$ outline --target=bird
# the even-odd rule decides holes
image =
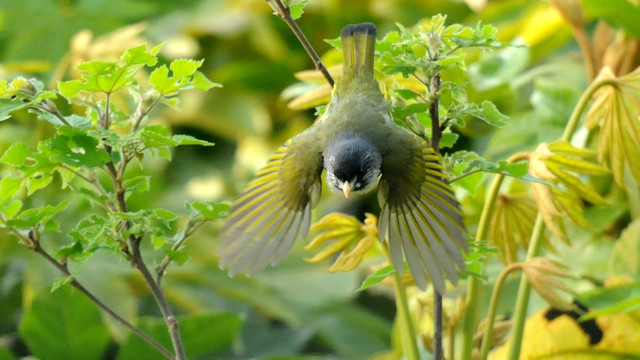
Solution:
[[[343,72],[332,90],[332,96],[321,121],[288,140],[273,155],[232,205],[220,233],[221,241],[218,251],[220,268],[228,270],[230,276],[242,273],[251,276],[270,264],[275,266],[289,253],[297,238],[305,239],[310,228],[311,212],[321,195],[323,170],[329,189],[348,198],[351,193],[364,193],[376,188],[380,210],[378,228],[380,240],[387,241],[391,260],[398,273],[403,274],[405,257],[409,269],[419,289],[426,290],[429,279],[439,295],[445,291],[445,275],[454,285],[458,279],[458,270],[463,270],[465,265],[462,253],[467,251],[466,231],[460,206],[445,176],[439,155],[425,139],[396,124],[391,114],[389,102],[385,98],[374,76],[374,61],[377,30],[373,23],[348,24],[342,31]]]

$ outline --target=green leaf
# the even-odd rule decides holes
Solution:
[[[102,315],[96,306],[80,292],[66,286],[51,294],[37,296],[26,308],[22,316],[18,329],[20,336],[26,343],[31,354],[42,360],[77,359],[94,360],[102,359],[110,338],[108,330],[104,324]]]
[[[12,201],[5,206],[0,208],[1,213],[8,219],[10,219],[14,217],[19,212],[23,205],[22,201],[16,199]]]
[[[26,185],[27,191],[27,196],[31,196],[36,191],[45,187],[50,184],[53,179],[53,177],[51,174],[47,176],[41,176],[43,175],[31,177],[27,179]]]
[[[452,185],[461,187],[466,190],[469,194],[474,195],[476,194],[478,188],[482,181],[483,175],[480,173],[471,173],[467,172],[467,173],[461,175],[453,179],[450,179]],[[466,166],[465,164],[461,164],[456,167],[458,168],[462,168]],[[458,169],[454,168],[454,171],[459,171]]]
[[[200,68],[204,61],[203,59],[198,61],[190,59],[176,59],[170,63],[170,68],[172,72],[174,77],[179,78],[191,76],[196,72],[196,70]]]
[[[128,192],[144,192],[149,191],[150,187],[151,176],[146,175],[137,176],[132,178],[127,179],[122,183],[126,188]]]
[[[581,320],[593,319],[598,316],[605,315],[636,311],[640,309],[640,280],[637,280],[632,283],[604,288],[599,288],[589,291],[581,293],[576,295],[576,299],[591,309],[587,314],[581,317]]]
[[[472,114],[473,115],[489,124],[497,127],[501,127],[506,125],[506,120],[508,120],[508,116],[502,114],[492,102],[488,101],[483,101],[481,104],[481,112]]]
[[[121,57],[122,61],[123,59],[127,65],[141,65],[152,66],[156,65],[157,61],[157,57],[155,56],[162,46],[162,44],[153,48],[150,52],[146,50],[146,45],[142,43],[142,45],[135,47],[127,49]]]
[[[230,349],[239,336],[243,321],[238,313],[219,313],[217,314],[203,314],[183,316],[178,316],[178,320],[186,354],[189,359],[219,358],[212,355]],[[125,342],[118,351],[117,360],[141,360],[141,354],[147,354],[148,358],[159,359],[163,357],[160,353],[134,334],[130,334]],[[172,344],[165,324],[162,320],[153,318],[142,318],[137,322],[138,327],[168,349],[172,349]]]
[[[451,148],[457,141],[459,137],[459,134],[450,132],[444,132],[446,133],[442,133],[442,136],[439,144],[440,148]]]
[[[607,22],[615,27],[621,28],[631,34],[636,38],[640,38],[640,22],[638,22],[638,14],[640,14],[640,5],[628,0],[611,0],[607,1],[595,0],[583,0],[583,5],[586,13],[595,18],[604,18]]]
[[[640,278],[640,219],[636,219],[621,233],[620,237],[616,242],[613,249],[613,253],[610,259],[610,267],[612,275],[623,276],[628,276],[634,278]]]
[[[146,126],[138,130],[139,136],[146,148],[153,148],[167,146],[174,147],[180,145],[179,141],[173,139],[167,127],[163,125],[153,125],[151,126]]]
[[[188,253],[184,250],[177,250],[165,249],[164,252],[169,258],[179,266],[183,265],[188,261],[190,257]]]
[[[202,216],[206,220],[220,220],[225,218],[228,214],[230,210],[230,204],[225,202],[214,202],[194,201],[185,203],[185,208]]]
[[[330,39],[324,39],[325,42],[330,45],[334,48],[340,50],[342,49],[342,46],[340,37],[336,37],[338,38]]]
[[[207,78],[204,74],[199,71],[196,71],[193,75],[192,82],[194,87],[198,90],[203,92],[207,91],[212,88],[217,87],[222,87],[222,85],[218,83],[213,82]]]
[[[336,351],[340,359],[365,359],[370,358],[376,353],[390,348],[390,342],[391,324],[385,320],[361,307],[346,303],[329,303],[319,310],[319,316],[314,319],[312,325],[320,339]]]
[[[15,179],[10,176],[6,176],[0,180],[0,206],[4,206],[10,202],[12,198],[16,195],[19,190],[23,180],[21,179]]]
[[[392,265],[388,265],[378,270],[366,278],[358,289],[357,291],[362,291],[367,289],[373,286],[378,284],[386,278],[395,274],[397,269]]]
[[[300,18],[304,12],[304,8],[307,4],[309,0],[301,0],[296,4],[291,6],[290,9],[290,13],[293,20],[296,20]]]
[[[14,143],[8,148],[0,158],[0,162],[18,167],[26,165],[27,160],[31,158],[32,152],[28,148],[26,144],[22,143]]]
[[[144,66],[154,66],[158,60],[155,54],[161,48],[157,46],[150,51],[146,51],[146,45],[142,45],[128,49],[121,57],[121,61],[88,61],[80,64],[76,68],[82,72],[80,80],[72,80],[58,83],[58,90],[67,98],[72,99],[78,96],[79,92],[100,92],[110,94],[122,88],[130,86],[135,83],[134,75]]]
[[[66,200],[54,206],[48,205],[41,207],[28,209],[23,211],[14,218],[7,221],[7,226],[23,229],[27,229],[39,224],[46,224],[49,220],[68,206],[70,200]]]
[[[528,166],[527,162],[511,163],[502,160],[497,162],[486,161],[476,153],[462,150],[457,152],[452,155],[449,161],[453,163],[452,174],[459,176],[466,174],[472,171],[479,171],[495,173],[521,178],[524,178],[528,173]]]
[[[428,112],[429,108],[429,104],[423,103],[414,103],[406,106],[398,107],[393,107],[392,112],[393,117],[399,119],[403,119],[411,115]]]
[[[398,94],[401,98],[407,100],[411,100],[416,98],[420,95],[419,94],[412,90],[406,89],[393,89],[393,92]]]
[[[81,167],[100,168],[111,160],[105,149],[100,147],[98,140],[88,135],[82,130],[67,126],[58,127],[58,135],[49,139],[46,143],[54,159],[68,165],[75,167]]]
[[[179,146],[180,145],[192,145],[211,146],[215,145],[214,143],[207,141],[198,139],[192,136],[188,135],[174,135],[173,134],[172,139],[177,141]]]
[[[59,289],[63,286],[69,283],[73,280],[73,277],[71,276],[65,276],[55,280],[52,285],[51,290],[50,290],[52,293]]]

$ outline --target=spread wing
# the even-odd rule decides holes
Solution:
[[[461,248],[467,251],[467,243],[464,235],[465,230],[459,205],[452,190],[443,176],[443,168],[435,151],[424,141],[414,135],[404,132],[395,132],[400,141],[392,143],[405,145],[395,146],[384,158],[378,194],[381,210],[379,221],[379,232],[381,239],[388,238],[393,265],[402,272],[403,266],[403,252],[410,270],[418,286],[424,291],[428,277],[439,294],[443,294],[445,289],[443,273],[455,284],[458,278],[456,267],[463,269],[464,263],[461,253]]]
[[[239,273],[254,274],[269,264],[274,265],[280,262],[289,252],[298,236],[305,238],[310,226],[311,210],[315,205],[321,191],[322,157],[320,143],[313,135],[313,131],[307,131],[293,138],[280,147],[267,164],[256,176],[232,206],[231,211],[221,232],[222,242],[219,248],[220,267],[228,270],[232,276]]]

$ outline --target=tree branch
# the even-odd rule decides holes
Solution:
[[[440,128],[439,113],[440,89],[441,85],[441,81],[439,73],[436,73],[431,80],[430,91],[432,95],[432,100],[430,104],[429,110],[429,114],[431,119],[432,131],[432,137],[431,144],[436,153],[439,152],[439,144],[442,134],[442,129]]]
[[[40,242],[32,231],[26,236],[13,227],[8,227],[20,241],[30,249],[44,257],[50,263],[64,275],[71,278],[70,284],[84,295],[101,309],[107,313],[119,323],[137,335],[161,353],[168,359],[175,360],[174,355],[164,347],[148,335],[125,319],[100,300],[74,277],[70,273],[67,264],[62,263],[57,260],[41,247]],[[6,225],[6,220],[0,213],[0,221]]]
[[[167,325],[176,356],[175,360],[186,360],[186,355],[179,330],[178,323],[169,305],[162,288],[155,280],[148,268],[141,253],[140,249],[142,237],[133,234],[129,234],[128,239],[129,244],[128,249],[123,250],[129,257],[132,266],[140,272],[148,286],[162,314],[164,320]],[[120,166],[117,170],[113,160],[111,147],[105,144],[104,146],[111,160],[105,165],[107,173],[110,175],[116,195],[117,205],[119,211],[124,213],[128,212],[125,197],[126,188],[122,183],[128,162],[126,154],[122,155]],[[110,94],[107,93],[104,116],[102,124],[106,130],[110,125],[109,113],[110,101]],[[123,224],[127,231],[131,229],[131,222],[127,220]]]
[[[321,72],[331,86],[332,88],[334,85],[334,81],[327,69],[295,21],[291,16],[290,12],[290,8],[284,5],[281,0],[266,0],[274,11],[290,28],[296,36],[307,53],[315,65],[317,70]]]

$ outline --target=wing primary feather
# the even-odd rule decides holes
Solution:
[[[229,271],[232,276],[245,271],[245,270],[250,261],[255,261],[258,255],[258,251],[263,247],[265,241],[271,240],[273,234],[277,229],[286,213],[282,213],[282,208],[278,212],[279,214],[269,226],[264,228],[258,232],[243,232],[244,236],[254,239],[242,249],[241,252],[236,253],[232,261]]]
[[[249,202],[243,202],[241,205],[243,206],[234,206],[232,210],[233,215],[229,221],[233,222],[239,218],[241,219],[236,222],[242,224],[242,219],[246,218],[246,216],[249,212],[252,213],[256,212],[257,209],[261,210],[269,206],[271,201],[279,199],[277,195],[280,190],[278,186],[272,186],[259,193]],[[253,205],[259,204],[257,208]]]
[[[258,256],[254,256],[254,261],[249,266],[246,272],[247,275],[253,275],[270,263],[273,257],[273,253],[277,248],[280,242],[274,241],[265,241],[260,247]],[[279,224],[277,230],[270,236],[273,238],[283,238],[283,235],[287,234],[296,219],[289,214],[285,214],[284,221]]]
[[[457,272],[451,260],[451,257],[438,239],[436,239],[433,232],[427,228],[428,224],[419,211],[419,209],[413,208],[407,215],[408,217],[410,228],[415,235],[413,237],[419,237],[421,241],[416,241],[418,249],[423,256],[423,261],[434,261],[439,264],[439,267],[444,270],[450,280],[455,284],[457,281]],[[460,256],[459,252],[456,253]]]
[[[444,282],[441,274],[432,259],[428,254],[426,259],[420,252],[416,246],[416,242],[414,236],[417,234],[412,234],[410,229],[403,208],[402,217],[398,212],[397,219],[399,224],[401,240],[403,245],[404,252],[411,272],[416,283],[420,289],[425,290],[427,286],[427,279],[430,279],[435,289],[442,293],[444,286]]]
[[[433,210],[427,203],[422,203],[417,207],[427,221],[427,222],[434,231],[436,235],[436,238],[440,239],[441,242],[446,244],[448,242],[452,244],[460,243],[447,231],[447,229],[436,216]],[[458,248],[457,252],[461,251]]]
[[[385,205],[382,209],[380,213],[378,227],[378,233],[379,241],[382,242],[388,237],[389,217],[389,212],[388,205]]]
[[[433,239],[442,239],[441,235],[443,231],[436,231],[435,228],[440,226],[436,222],[435,227],[431,220],[430,222],[431,215],[431,211],[428,209],[426,204],[419,204],[416,208],[422,219],[424,219],[424,225],[428,226],[433,235]],[[444,246],[450,256],[455,260],[459,267],[464,268],[464,261],[462,257],[460,249],[455,241],[451,240],[447,235],[445,240],[439,242]]]
[[[285,233],[276,250],[275,249],[275,254],[271,258],[271,264],[272,266],[280,262],[284,257],[291,249],[300,231],[301,225],[301,220],[304,215],[298,211],[293,219],[293,222],[286,233]]]
[[[389,218],[388,237],[389,249],[392,262],[398,274],[402,274],[404,271],[404,266],[402,246],[401,240],[401,236],[399,232],[398,217],[394,216],[392,212],[390,212]]]
[[[451,239],[466,251],[468,246],[464,233],[464,226],[461,219],[452,219],[446,212],[438,211],[443,208],[429,199],[425,199],[422,203],[431,215],[429,218],[436,221],[439,226],[448,234]]]
[[[421,190],[422,194],[422,198],[428,199],[431,202],[437,207],[443,209],[451,219],[451,221],[454,221],[461,230],[464,231],[462,216],[458,207],[445,200],[446,198],[441,197],[441,193],[435,192],[430,188],[426,186],[422,186]]]

